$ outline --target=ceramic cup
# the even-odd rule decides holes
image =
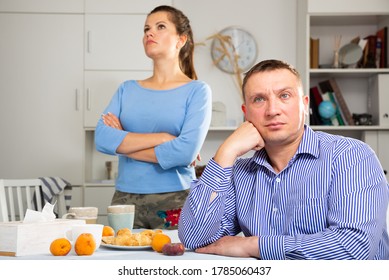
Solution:
[[[96,224],[97,222],[98,212],[98,208],[96,207],[71,207],[68,212],[68,213],[62,216],[63,219],[80,219],[84,220],[88,224]]]
[[[66,232],[66,237],[71,241],[72,241],[74,244],[80,234],[85,233],[91,233],[94,237],[96,244],[96,249],[100,247],[101,242],[103,229],[104,225],[100,224],[78,224],[76,225],[72,225],[71,229]]]
[[[111,205],[113,206],[108,206],[107,211],[107,216],[109,225],[115,230],[115,232],[123,228],[129,228],[131,231],[133,228],[135,212],[135,205]]]

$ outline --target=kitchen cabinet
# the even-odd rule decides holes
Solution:
[[[152,75],[152,71],[85,71],[85,83],[84,122],[84,127],[87,129],[94,129],[101,114],[108,104],[121,83],[127,80],[133,79],[135,80],[147,78]]]
[[[375,152],[380,160],[382,166],[387,179],[389,182],[389,173],[388,175],[389,167],[388,147],[389,135],[389,131],[385,130],[374,130],[370,131],[365,131],[362,140],[368,143]]]
[[[0,0],[0,11],[5,12],[42,13],[83,13],[84,9],[84,0]]]
[[[122,14],[126,13],[135,14],[148,14],[151,10],[157,6],[165,4],[166,5],[172,5],[172,0],[158,0],[136,1],[130,0],[132,1],[124,0],[85,0],[85,13],[114,14]]]
[[[111,204],[111,200],[115,190],[115,187],[112,185],[106,185],[102,184],[96,185],[91,185],[87,184],[89,185],[84,186],[84,206],[88,207],[89,206],[93,206],[98,208],[98,223],[108,225],[107,216],[107,207]]]
[[[71,196],[70,207],[82,207],[84,204],[84,187],[81,185],[77,186],[72,186]]]
[[[84,179],[84,136],[82,122],[83,116],[82,107],[83,75],[83,34],[84,20],[82,14],[66,14],[26,13],[22,12],[8,13],[0,13],[0,119],[1,142],[0,149],[0,178],[35,178],[43,176],[56,176],[64,178],[73,184],[82,184]]]
[[[152,70],[152,61],[145,55],[142,42],[145,17],[147,16],[140,14],[121,14],[117,15],[95,14],[85,14],[85,70]]]
[[[388,181],[389,181],[389,173],[388,175],[389,167],[388,147],[389,139],[389,131],[377,131],[378,147],[378,156],[383,167],[384,172]]]
[[[352,113],[360,114],[367,113],[372,115],[372,125],[351,125],[339,126],[317,125],[311,127],[314,129],[349,136],[363,140],[376,150],[378,156],[385,170],[389,168],[387,161],[389,151],[384,149],[382,144],[389,130],[389,110],[387,105],[389,101],[388,89],[389,83],[389,68],[355,68],[355,64],[349,67],[334,68],[333,64],[334,58],[334,47],[336,42],[335,38],[341,36],[340,47],[345,45],[358,36],[362,39],[370,35],[375,35],[377,31],[386,26],[389,28],[389,6],[386,1],[376,0],[355,3],[351,0],[338,1],[330,0],[326,1],[314,0],[302,0],[297,2],[298,6],[297,61],[297,67],[302,77],[305,93],[309,93],[311,88],[317,86],[319,82],[330,79],[335,79],[349,108]],[[319,39],[319,67],[311,69],[310,58],[310,38]]]
[[[172,5],[172,1],[162,0],[138,1],[112,0],[85,0],[85,25],[84,36],[85,40],[84,59],[85,64],[84,107],[85,151],[85,185],[94,184],[107,180],[105,162],[118,159],[115,157],[97,152],[94,145],[94,130],[100,116],[120,84],[125,80],[136,79],[144,79],[152,75],[152,60],[145,55],[142,41],[145,20],[148,13],[157,6],[163,4]]]
[[[130,1],[122,0],[85,0],[85,70],[134,70],[139,71],[148,70],[152,70],[152,62],[144,53],[142,40],[145,20],[148,13],[155,7],[163,4],[172,5],[172,0],[166,0]]]

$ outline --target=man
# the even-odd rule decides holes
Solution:
[[[276,60],[267,60],[256,64],[245,76],[242,87],[244,102],[242,106],[246,121],[221,145],[205,169],[200,179],[192,183],[191,190],[181,214],[179,225],[179,237],[186,247],[196,249],[196,252],[241,257],[254,257],[262,259],[389,259],[389,241],[386,223],[389,191],[387,182],[381,166],[373,150],[366,144],[358,140],[314,131],[304,124],[309,107],[309,97],[303,94],[301,78],[296,70],[287,63]],[[253,157],[245,159],[238,158],[252,149],[256,151]],[[234,236],[243,231],[244,236]]]

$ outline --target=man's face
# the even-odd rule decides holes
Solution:
[[[294,141],[302,135],[304,128],[305,115],[308,111],[309,101],[309,97],[303,95],[302,86],[298,79],[293,73],[286,69],[279,69],[270,71],[254,73],[248,80],[245,86],[245,102],[242,107],[246,120],[251,122],[257,129],[264,140],[267,147],[284,145]]]

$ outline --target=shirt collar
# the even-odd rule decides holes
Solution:
[[[311,155],[316,158],[320,157],[319,156],[319,140],[317,135],[309,126],[305,125],[304,126],[304,133],[295,156],[299,155],[300,154],[307,154]],[[261,150],[256,152],[252,157],[252,161],[259,165],[268,165],[268,157],[266,152],[265,149],[261,149]]]

